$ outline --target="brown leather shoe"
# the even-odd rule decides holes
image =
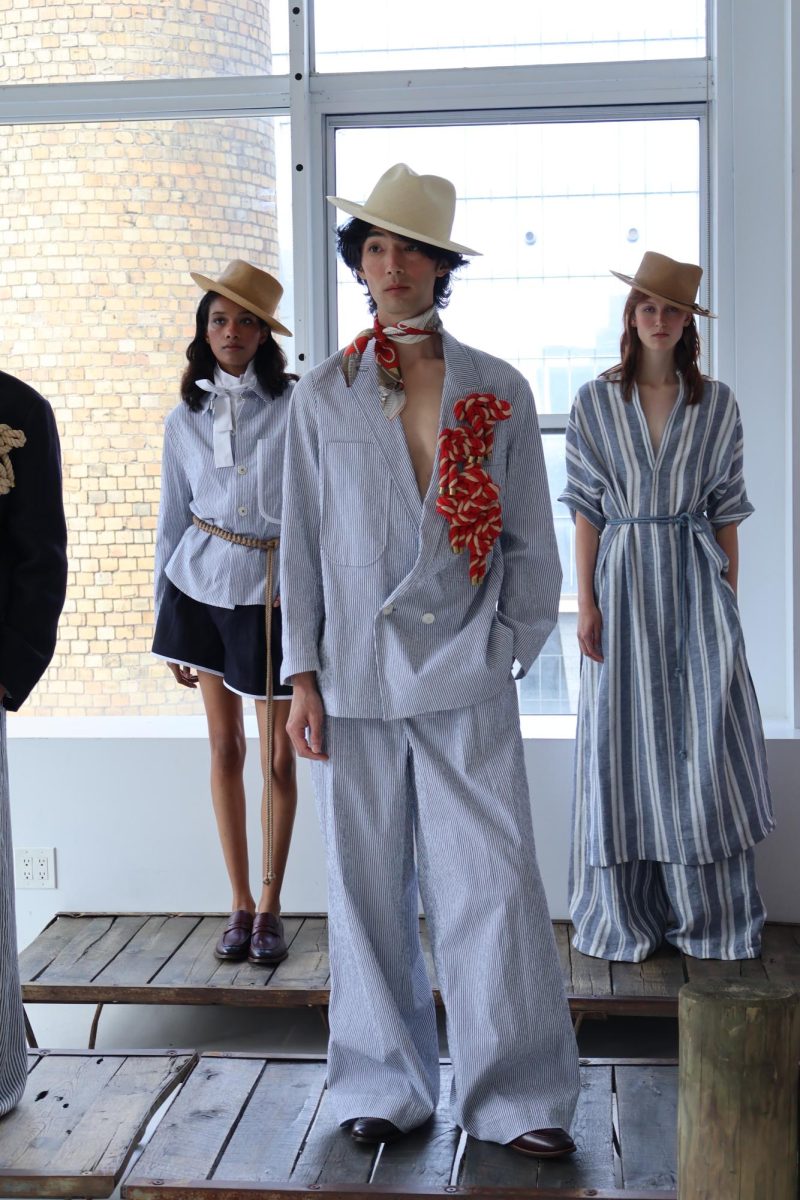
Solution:
[[[286,958],[288,954],[288,948],[285,940],[282,919],[270,913],[257,913],[254,918],[248,959],[252,964],[274,965]]]
[[[532,1157],[541,1158],[554,1158],[568,1155],[576,1151],[577,1147],[572,1139],[566,1131],[560,1128],[549,1128],[524,1133],[508,1144],[509,1148]]]
[[[246,910],[235,910],[231,915],[215,948],[214,953],[217,959],[224,961],[238,961],[247,957],[250,945],[251,932],[253,925],[253,914]]]
[[[378,1118],[362,1117],[354,1120],[350,1127],[350,1134],[354,1141],[365,1144],[373,1144],[396,1141],[403,1136],[403,1132],[395,1125],[386,1119]]]

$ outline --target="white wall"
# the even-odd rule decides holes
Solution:
[[[226,877],[216,840],[207,783],[208,751],[204,737],[173,739],[13,739],[10,747],[12,811],[15,845],[56,847],[58,887],[53,891],[18,890],[16,898],[20,945],[27,944],[56,911],[226,911],[230,901]],[[572,758],[571,738],[526,740],[526,762],[541,870],[553,917],[566,917]],[[761,882],[771,919],[800,921],[800,890],[797,886],[797,847],[800,843],[800,810],[795,802],[800,741],[769,741],[770,773],[781,823],[781,835],[767,840],[758,850]],[[298,818],[284,894],[286,911],[325,911],[324,857],[306,767],[301,763]],[[257,739],[248,742],[252,879],[257,883],[259,856],[259,776]]]
[[[800,890],[795,879],[800,836],[800,741],[794,739],[797,664],[792,615],[800,610],[800,535],[797,528],[800,481],[793,371],[800,362],[800,333],[796,332],[800,260],[790,232],[798,219],[798,189],[792,175],[800,118],[797,92],[792,89],[792,61],[798,62],[798,29],[792,22],[792,0],[719,0],[719,57],[710,170],[718,214],[714,226],[719,321],[716,336],[718,373],[736,388],[745,421],[747,485],[758,512],[742,528],[741,604],[751,667],[766,715],[779,731],[769,742],[769,763],[781,831],[758,849],[762,886],[773,919],[800,921]],[[57,847],[59,887],[55,892],[17,892],[21,941],[24,945],[57,909],[149,910],[224,909],[230,901],[208,802],[206,745],[202,737],[95,737],[25,736],[32,722],[10,718],[14,844]],[[565,915],[572,744],[570,739],[545,736],[525,742],[541,865],[553,915]],[[325,907],[323,855],[305,771],[301,766],[301,794],[296,835],[284,896],[285,908],[312,912]],[[252,743],[249,771],[254,849],[258,847],[258,761]],[[42,721],[39,735],[56,728]]]

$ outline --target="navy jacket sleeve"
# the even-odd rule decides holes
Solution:
[[[62,493],[60,446],[54,417],[49,404],[38,393],[15,378],[0,372],[0,423],[23,432],[26,445],[11,450],[9,456],[14,475],[14,486],[0,497],[0,680],[7,692],[3,702],[6,708],[14,711],[22,705],[48,665],[55,649],[58,619],[65,599],[67,570],[66,531]]]

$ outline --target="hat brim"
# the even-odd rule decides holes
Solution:
[[[190,272],[192,280],[205,291],[217,293],[237,303],[241,304],[243,308],[257,316],[264,321],[276,332],[289,337],[293,336],[292,332],[267,311],[260,308],[241,295],[209,278],[194,272]]]
[[[469,256],[481,256],[481,252],[452,241],[434,238],[426,233],[388,221],[381,215],[369,212],[364,206],[335,196],[326,196],[328,202],[350,215],[360,219],[387,231],[405,236],[428,245]]]
[[[630,286],[648,295],[661,300],[691,314],[716,319],[716,315],[696,303],[687,304],[686,302],[662,294],[644,286],[634,278],[610,269],[610,273]]]

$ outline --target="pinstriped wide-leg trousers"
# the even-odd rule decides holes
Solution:
[[[5,711],[0,705],[0,1117],[10,1111],[20,1101],[26,1081],[27,1061],[23,1012],[19,981],[14,898],[13,860],[9,800]]]
[[[438,979],[446,1009],[449,1047],[454,1069],[452,1104],[454,1120],[476,1138],[506,1143],[529,1129],[570,1126],[579,1088],[577,1053],[546,902],[536,862],[515,688],[512,682],[502,695],[470,708],[393,721],[328,717],[326,724],[327,763],[313,763],[315,790],[327,847],[331,949],[331,990],[328,1083],[341,1122],[361,1116],[382,1117],[405,1131],[425,1121],[437,1104],[439,1072],[435,1012],[418,935],[418,881],[429,929]]]

